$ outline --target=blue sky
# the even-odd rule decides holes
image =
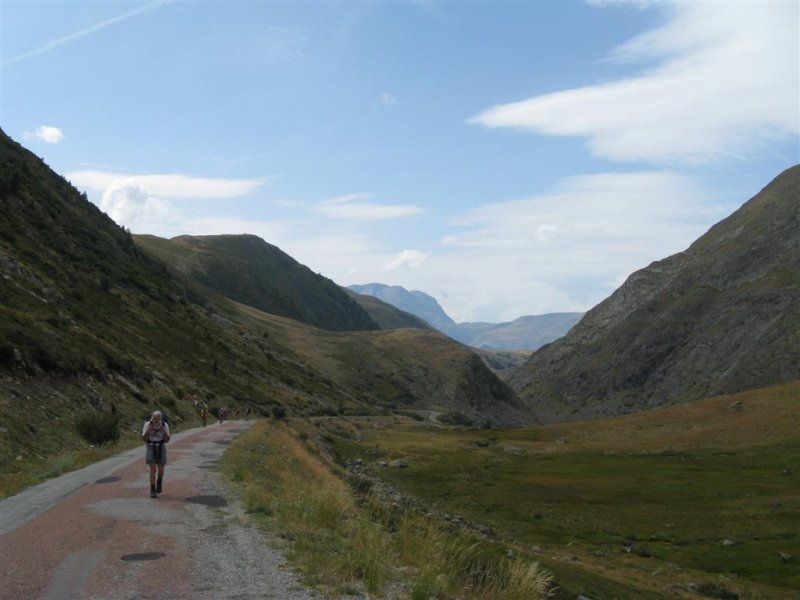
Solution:
[[[800,11],[798,2],[502,2],[400,0],[376,2],[107,2],[3,0],[0,6],[0,124],[5,132],[43,158],[118,222],[135,232],[161,236],[254,233],[341,285],[378,282],[426,291],[457,321],[507,321],[522,315],[585,310],[604,299],[635,270],[683,249],[800,158]]]

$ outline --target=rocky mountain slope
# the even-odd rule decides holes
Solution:
[[[584,313],[556,313],[533,316],[524,316],[510,322],[500,323],[471,322],[457,323],[450,318],[434,298],[421,291],[409,291],[400,286],[390,286],[378,283],[349,286],[349,289],[360,294],[376,297],[402,310],[417,316],[453,339],[473,347],[488,350],[534,350],[563,336],[579,321]]]
[[[125,435],[134,440],[143,414],[157,406],[169,411],[176,427],[196,416],[194,401],[268,414],[279,411],[290,416],[317,414],[384,414],[396,406],[426,406],[491,418],[494,423],[511,425],[532,421],[513,393],[468,350],[433,332],[418,330],[398,334],[376,331],[332,332],[258,310],[224,297],[230,288],[211,292],[189,274],[181,274],[145,249],[46,164],[0,131],[0,422],[0,473],[22,468],[71,449],[85,447],[73,425],[77,416],[98,413],[118,415]],[[233,285],[237,296],[249,287]],[[321,315],[321,298],[314,311]],[[235,264],[241,257],[227,256]],[[223,251],[213,259],[222,261]]]
[[[714,226],[685,251],[652,264],[632,275],[615,293],[592,310],[565,337],[537,351],[508,380],[525,402],[547,421],[586,419],[634,412],[658,405],[688,401],[800,379],[800,165],[784,172],[728,218]]]

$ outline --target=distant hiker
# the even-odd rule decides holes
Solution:
[[[208,410],[204,407],[200,410],[200,414],[202,422],[204,428],[207,424],[207,420],[209,415]]]
[[[155,498],[162,490],[162,482],[167,461],[167,450],[165,445],[170,439],[169,425],[164,420],[161,411],[156,411],[151,414],[150,420],[145,423],[141,439],[146,443],[146,463],[150,468],[150,497]],[[159,473],[156,479],[156,468]]]

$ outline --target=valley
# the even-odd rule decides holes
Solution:
[[[279,534],[297,570],[324,593],[395,598],[556,599],[722,598],[782,599],[799,595],[798,563],[800,383],[797,336],[800,311],[800,264],[797,189],[800,167],[790,168],[687,250],[632,274],[624,285],[572,326],[580,314],[552,315],[550,331],[537,316],[498,330],[508,340],[520,340],[538,327],[551,338],[536,352],[471,348],[413,311],[342,288],[255,235],[139,237],[118,226],[69,183],[5,134],[0,134],[0,195],[5,213],[0,225],[0,496],[14,495],[27,487],[138,445],[143,416],[155,407],[166,410],[176,431],[199,424],[199,408],[230,410],[261,421],[232,446],[224,470],[243,496],[254,521]],[[487,333],[487,324],[461,324]]]
[[[800,579],[796,565],[800,542],[796,524],[800,518],[800,500],[797,495],[800,413],[800,381],[782,386],[609,420],[506,431],[489,431],[434,428],[411,421],[335,420],[316,421],[296,428],[330,444],[339,465],[349,467],[350,474],[387,481],[418,510],[457,529],[467,527],[481,544],[497,544],[543,565],[554,575],[560,597],[621,598],[667,597],[784,598],[800,596]],[[394,461],[403,461],[405,468],[386,467]]]

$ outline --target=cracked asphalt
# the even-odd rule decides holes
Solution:
[[[144,447],[131,450],[31,488],[0,503],[0,600],[119,600],[176,599],[199,600],[270,598],[284,600],[304,600],[322,597],[302,586],[286,565],[282,553],[270,547],[264,534],[250,523],[237,498],[227,489],[214,469],[229,442],[251,424],[241,420],[176,433],[171,440],[163,492],[156,500],[149,497],[149,473],[144,462]]]

